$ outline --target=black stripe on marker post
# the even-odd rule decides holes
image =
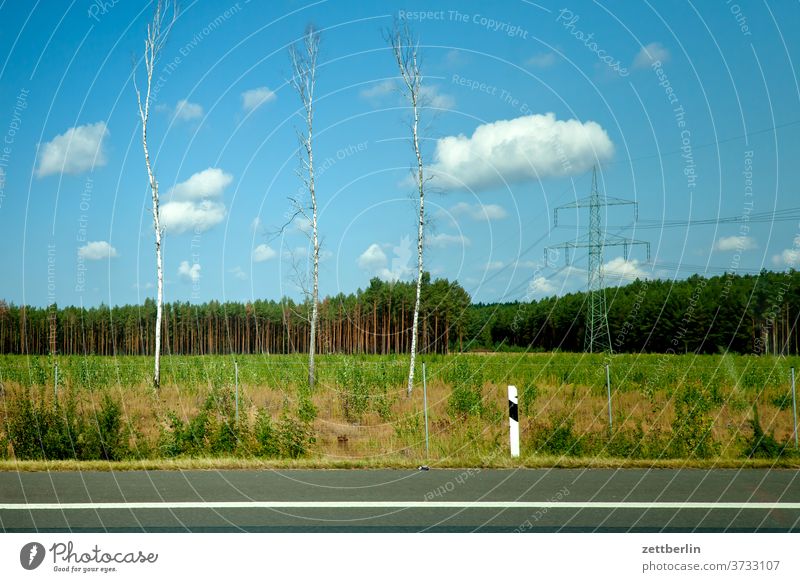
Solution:
[[[518,421],[518,403],[513,401],[509,400],[509,416],[511,420],[519,422]]]

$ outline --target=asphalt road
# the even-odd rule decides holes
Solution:
[[[8,532],[54,532],[309,531],[404,531],[655,532],[786,531],[800,532],[800,472],[788,470],[610,470],[586,469],[504,470],[434,470],[426,471],[388,470],[195,471],[0,473],[0,530]]]

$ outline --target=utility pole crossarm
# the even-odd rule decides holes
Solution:
[[[562,210],[586,208],[591,208],[593,196],[588,196],[559,206],[554,208],[554,227],[558,227],[558,212]],[[638,202],[614,197],[604,197],[600,203],[600,206],[615,206],[632,205],[634,208],[634,222],[638,221]]]

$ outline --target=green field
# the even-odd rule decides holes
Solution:
[[[635,463],[674,462],[737,464],[750,459],[797,466],[799,457],[794,449],[790,368],[800,364],[800,358],[737,356],[542,354],[477,354],[422,357],[427,369],[430,437],[430,453],[426,461],[422,387],[422,365],[418,366],[416,388],[410,398],[406,397],[407,358],[395,356],[320,356],[315,391],[308,390],[306,360],[304,356],[169,356],[162,359],[162,390],[156,395],[150,386],[152,359],[143,357],[58,357],[58,387],[55,383],[55,359],[43,356],[0,356],[1,407],[0,454],[8,467],[20,461],[67,460],[148,462],[164,459],[238,459],[242,462],[305,462],[322,466],[347,464],[412,465],[417,463],[496,466],[617,462]],[[518,462],[508,460],[507,384],[519,388],[522,456]],[[609,428],[604,365],[610,365],[613,428]],[[238,368],[238,416],[236,401],[235,363]]]

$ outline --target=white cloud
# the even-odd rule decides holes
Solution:
[[[171,201],[162,205],[160,209],[161,223],[165,230],[172,234],[180,234],[193,229],[199,232],[204,232],[221,222],[225,218],[226,208],[224,204],[208,200],[199,202],[189,201]]]
[[[435,185],[445,189],[470,189],[481,190],[501,186],[505,183],[517,183],[549,177],[559,177],[583,173],[598,161],[605,161],[613,155],[614,147],[605,130],[594,121],[581,122],[575,119],[557,120],[552,113],[525,116],[510,120],[502,120],[478,126],[470,137],[463,135],[445,137],[437,141],[430,173]]]
[[[374,101],[378,100],[397,91],[397,86],[394,80],[387,79],[362,90],[359,93],[360,97],[367,100]]]
[[[184,260],[179,266],[178,271],[178,275],[183,279],[187,281],[196,282],[200,280],[200,275],[201,267],[199,263],[194,263],[190,266],[189,262]]]
[[[715,249],[719,251],[739,251],[756,249],[757,245],[755,239],[749,236],[745,236],[731,236],[719,238],[715,245]]]
[[[452,109],[455,105],[455,101],[454,97],[448,94],[440,93],[438,86],[422,85],[420,92],[420,102],[421,106],[437,109]]]
[[[245,91],[241,94],[242,102],[242,106],[245,112],[251,112],[263,105],[276,99],[276,94],[266,86],[256,88]]]
[[[496,204],[483,204],[479,203],[472,205],[465,202],[461,202],[450,208],[450,212],[455,216],[464,215],[476,220],[499,220],[507,217],[507,213],[504,208]]]
[[[638,279],[646,279],[650,278],[650,274],[641,267],[640,261],[633,259],[626,260],[624,257],[616,257],[605,264],[603,268],[605,277],[611,280],[617,279],[626,282]]]
[[[485,266],[485,270],[498,270],[504,267],[504,263],[501,261],[489,261],[491,262],[487,262]]]
[[[438,233],[425,238],[429,247],[438,248],[443,248],[454,245],[459,246],[468,246],[472,243],[469,238],[460,234],[456,234]]]
[[[359,268],[386,281],[397,281],[408,277],[414,272],[411,265],[412,251],[409,237],[405,235],[397,246],[392,246],[393,255],[390,269],[388,257],[379,244],[373,243],[358,257],[357,264]]]
[[[105,122],[101,121],[96,123],[71,128],[51,141],[39,146],[39,165],[36,173],[38,178],[57,173],[76,174],[107,164],[103,147],[103,141],[108,132]]]
[[[792,248],[784,249],[780,254],[774,255],[772,259],[774,264],[777,266],[787,266],[796,268],[800,266],[800,236],[796,236],[794,239],[794,244]]]
[[[218,168],[208,168],[194,174],[185,181],[178,184],[169,192],[170,201],[162,205],[160,209],[162,224],[167,232],[174,234],[180,234],[190,230],[204,232],[223,221],[226,213],[226,206],[221,202],[211,199],[220,197],[225,189],[232,181],[233,177]]]
[[[174,113],[174,119],[182,121],[188,121],[200,118],[203,116],[204,112],[203,107],[199,104],[190,102],[185,99],[178,101]]]
[[[252,256],[253,261],[258,263],[267,261],[276,257],[277,256],[277,252],[269,246],[265,244],[261,244],[253,249]]]
[[[357,262],[358,267],[364,270],[375,272],[382,268],[385,268],[388,264],[388,259],[386,255],[379,245],[375,243],[373,243],[358,257]]]
[[[554,294],[558,288],[544,276],[537,276],[529,282],[529,292],[536,295],[547,296]]]
[[[632,64],[632,68],[637,69],[642,69],[647,68],[656,61],[660,61],[661,63],[665,63],[669,61],[671,56],[668,50],[661,43],[653,42],[641,48],[641,50],[636,55]]]
[[[255,216],[251,222],[251,223],[250,227],[253,232],[257,232],[260,230],[262,222],[261,221],[260,217],[256,216],[256,218]]]
[[[78,255],[82,258],[88,260],[101,260],[116,257],[117,253],[116,249],[107,242],[105,241],[92,241],[78,248]]]
[[[240,266],[237,266],[233,268],[228,271],[235,277],[240,280],[246,280],[248,279],[247,275]]]
[[[557,62],[556,54],[552,52],[545,52],[543,53],[538,53],[532,56],[525,61],[525,65],[535,68],[547,68],[552,66]]]
[[[224,172],[222,169],[210,167],[194,174],[185,181],[178,184],[172,189],[170,193],[172,198],[176,200],[199,200],[219,197],[227,186],[232,182],[233,176]]]

